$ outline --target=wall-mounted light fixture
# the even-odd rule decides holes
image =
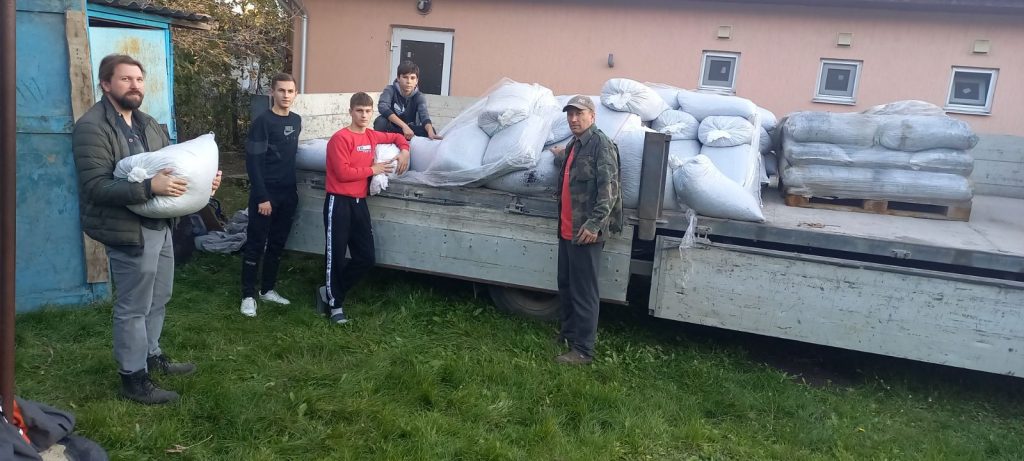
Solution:
[[[613,53],[609,53],[608,56],[607,60],[607,64],[609,68],[613,68],[614,66],[614,57]]]
[[[847,32],[841,32],[837,34],[836,45],[839,47],[851,47],[853,40],[853,33]]]
[[[991,44],[990,40],[983,40],[979,39],[974,41],[972,53],[977,54],[988,54],[991,50]]]
[[[426,15],[426,14],[430,13],[432,6],[432,0],[417,0],[416,5],[417,12],[422,15]]]
[[[716,37],[719,39],[727,40],[731,38],[732,26],[726,25],[722,25],[718,27]]]

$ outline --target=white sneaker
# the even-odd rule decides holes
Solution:
[[[290,301],[282,296],[274,290],[270,290],[269,292],[263,293],[260,294],[260,300],[267,301],[283,305],[289,305]]]
[[[255,317],[257,314],[257,305],[255,299],[252,297],[247,297],[242,300],[240,308],[241,313],[246,316],[251,317]]]

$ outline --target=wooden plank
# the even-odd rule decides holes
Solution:
[[[787,194],[784,199],[787,206],[833,210],[932,219],[968,221],[971,214],[971,202],[922,203],[884,200],[807,197],[793,194]]]
[[[66,17],[66,34],[69,57],[69,73],[71,89],[71,98],[73,117],[77,121],[95,103],[94,98],[92,72],[88,33],[88,19],[83,11],[70,10],[65,13]],[[83,246],[86,270],[86,279],[88,283],[103,283],[110,281],[108,258],[103,245],[93,240],[83,233]]]
[[[1024,374],[1024,283],[988,279],[767,250],[712,244],[679,251],[679,239],[659,237],[651,295],[653,316],[805,342],[1015,376]]]

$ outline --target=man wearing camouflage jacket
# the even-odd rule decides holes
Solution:
[[[559,221],[558,285],[560,299],[560,330],[556,340],[560,344],[567,344],[570,350],[554,359],[561,364],[589,364],[593,359],[599,311],[598,271],[605,240],[610,232],[621,233],[622,211],[618,148],[595,124],[594,104],[591,97],[580,95],[572,97],[563,108],[574,136],[564,150],[555,154],[555,163],[562,173],[555,191],[558,197]]]

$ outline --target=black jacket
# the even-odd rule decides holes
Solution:
[[[142,183],[134,183],[113,176],[113,171],[120,160],[130,155],[127,139],[117,125],[118,112],[105,96],[76,122],[72,136],[72,147],[80,188],[80,214],[83,231],[92,238],[104,244],[114,246],[139,246],[143,245],[141,228],[143,218],[128,209],[127,205],[144,203],[152,197],[148,180]],[[143,124],[139,131],[143,133],[150,151],[156,151],[170,144],[170,140],[154,118],[140,111],[135,111],[134,118]]]

